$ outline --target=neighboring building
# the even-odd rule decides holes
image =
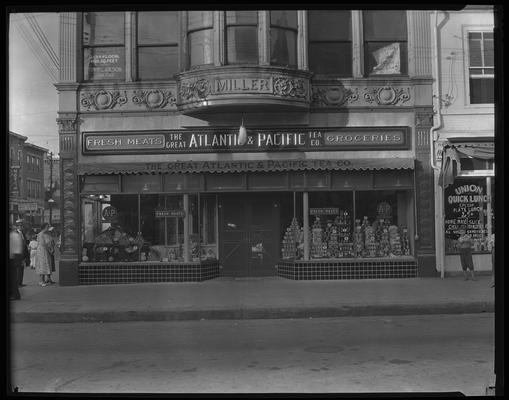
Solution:
[[[23,219],[26,228],[30,228],[36,226],[40,226],[43,220],[44,202],[44,189],[43,185],[44,179],[43,159],[45,154],[48,150],[25,141],[29,138],[9,131],[9,165],[10,169],[9,188],[9,223],[13,223],[18,219]]]
[[[437,256],[437,266],[443,276],[461,271],[457,241],[461,229],[465,228],[474,238],[474,264],[476,270],[491,271],[491,258],[488,243],[494,230],[495,176],[494,153],[495,112],[494,29],[494,6],[469,6],[460,11],[437,11],[432,14],[431,21],[434,37],[434,75],[438,77],[434,89],[436,115],[434,134],[436,140],[435,201],[437,216],[435,224]],[[440,167],[443,167],[443,176],[440,176]]]
[[[60,221],[61,198],[60,173],[60,160],[51,153],[45,155],[44,164],[44,171],[45,204],[44,221],[49,222],[55,227],[59,227]],[[48,202],[51,198],[54,202]]]
[[[353,10],[273,11],[64,12],[60,14],[60,41],[59,122],[62,196],[62,255],[60,263],[60,283],[64,285],[153,281],[203,280],[219,276],[246,276],[277,275],[293,279],[340,279],[436,276],[432,170],[430,160],[430,131],[432,124],[432,74],[430,10]]]

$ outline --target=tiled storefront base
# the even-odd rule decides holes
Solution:
[[[115,284],[130,283],[161,282],[200,282],[206,280],[215,278],[220,276],[220,269],[218,261],[213,262],[191,263],[124,263],[120,262],[110,263],[84,263],[79,265],[79,281],[81,285]]]
[[[278,276],[295,280],[329,280],[352,279],[370,279],[393,278],[410,278],[417,277],[418,272],[416,259],[411,258],[401,260],[382,259],[370,260],[321,260],[299,261],[279,261],[276,267]]]

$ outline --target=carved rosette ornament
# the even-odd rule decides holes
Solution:
[[[318,106],[341,106],[345,104],[354,102],[358,100],[358,89],[353,90],[338,86],[333,86],[329,87],[312,87],[312,101],[313,105]]]
[[[81,105],[88,109],[89,111],[92,107],[96,110],[103,110],[112,109],[117,106],[121,106],[127,103],[127,95],[126,91],[114,91],[100,90],[96,92],[86,92],[81,94]]]
[[[165,108],[168,104],[173,107],[176,103],[176,98],[171,91],[167,90],[151,89],[153,90],[135,90],[132,99],[133,103],[139,106],[144,106],[149,109]]]
[[[365,88],[366,92],[364,95],[364,99],[369,103],[375,102],[379,105],[396,105],[399,103],[404,103],[410,100],[410,95],[409,88],[394,88],[387,86],[377,88]]]
[[[273,90],[275,95],[287,97],[306,98],[307,94],[306,86],[304,80],[300,79],[293,79],[282,77],[275,77],[273,80]]]
[[[185,81],[180,83],[178,96],[179,95],[180,99],[188,101],[194,99],[201,100],[206,98],[210,93],[211,89],[209,81],[206,79],[200,79],[193,81]]]

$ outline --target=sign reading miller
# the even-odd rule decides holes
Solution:
[[[307,128],[285,129],[247,129],[247,139],[245,143],[238,143],[238,128],[197,130],[141,131],[134,131],[121,133],[115,132],[84,132],[82,144],[83,154],[112,154],[135,153],[158,154],[228,152],[306,151],[362,150],[377,149],[375,150],[408,149],[410,145],[409,136],[409,129],[405,127],[398,127],[376,128],[369,127],[365,128]]]

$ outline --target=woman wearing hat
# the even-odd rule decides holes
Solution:
[[[49,282],[49,277],[51,273],[51,263],[50,252],[52,251],[52,247],[53,241],[50,233],[49,232],[49,223],[44,223],[41,228],[40,232],[37,236],[37,243],[38,243],[35,261],[35,268],[36,272],[40,277],[39,285],[45,287]]]

